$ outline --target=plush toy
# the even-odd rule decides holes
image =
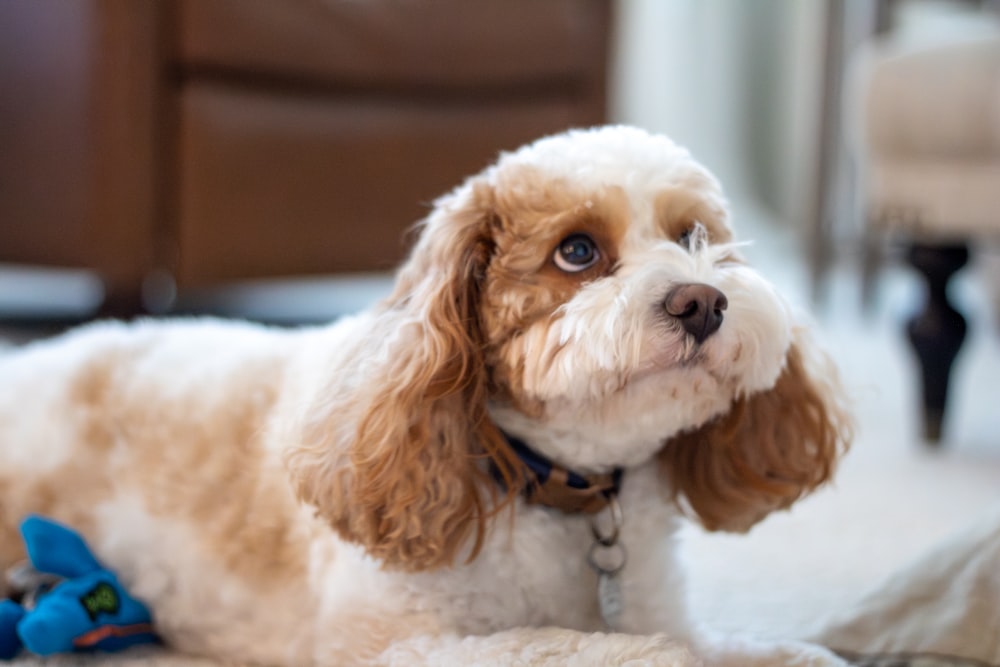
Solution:
[[[0,659],[12,659],[23,649],[39,655],[78,651],[98,650],[113,651],[142,643],[156,642],[150,613],[146,607],[126,592],[114,574],[102,566],[92,554],[80,535],[66,527],[42,517],[30,516],[20,525],[31,566],[21,568],[8,578],[20,601],[5,598],[0,604]]]

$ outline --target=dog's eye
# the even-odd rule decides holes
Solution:
[[[583,234],[575,234],[566,238],[560,243],[553,256],[553,261],[559,269],[568,272],[578,272],[593,266],[598,260],[600,255],[596,244],[590,237]]]
[[[696,221],[682,231],[678,237],[676,242],[683,248],[692,252],[708,244],[709,240],[707,228],[701,223]]]

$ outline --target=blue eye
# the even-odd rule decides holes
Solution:
[[[559,269],[568,272],[578,272],[586,269],[595,264],[600,256],[596,243],[588,236],[583,234],[575,234],[566,238],[560,243],[553,256],[553,261]]]

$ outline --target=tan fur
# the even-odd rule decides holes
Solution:
[[[774,510],[786,508],[802,496],[829,480],[851,437],[850,420],[840,406],[828,400],[832,394],[823,385],[836,379],[811,376],[796,345],[788,351],[786,367],[772,389],[739,399],[730,411],[701,427],[670,439],[660,452],[661,472],[669,481],[675,495],[707,529],[744,532]]]
[[[601,192],[579,192],[569,183],[552,181],[530,171],[515,182],[505,181],[505,189],[489,192],[488,200],[492,208],[495,259],[490,264],[484,280],[481,314],[486,338],[486,366],[490,368],[491,394],[497,400],[510,402],[526,413],[540,416],[545,406],[531,401],[521,390],[524,368],[505,363],[508,349],[525,330],[536,322],[547,320],[553,323],[559,318],[558,311],[585,283],[612,273],[616,268],[619,247],[628,228],[630,217],[627,198],[619,188],[609,188]],[[598,245],[600,258],[593,266],[580,272],[567,274],[555,266],[553,256],[560,242],[571,235],[581,233],[590,236]],[[510,196],[511,191],[519,193],[519,197]]]
[[[96,521],[92,511],[104,500],[121,493],[133,493],[153,516],[181,519],[198,528],[200,548],[217,555],[228,571],[264,586],[281,579],[302,577],[307,551],[302,536],[288,534],[287,519],[297,504],[280,474],[277,461],[267,464],[260,440],[278,385],[277,363],[248,364],[241,377],[234,377],[224,405],[205,403],[202,393],[177,391],[164,396],[165,386],[131,377],[142,350],[117,350],[92,357],[77,373],[66,389],[66,417],[77,421],[79,440],[74,458],[13,493],[4,493],[4,511],[17,518],[34,512],[51,516],[88,535]],[[241,498],[239,503],[220,502],[219,488],[226,488],[226,496]]]
[[[27,480],[0,480],[0,487],[7,487],[1,494],[0,512],[4,528],[15,528],[29,512],[54,516],[85,534],[90,533],[95,521],[89,510],[113,493],[107,467],[96,463],[106,458],[114,443],[111,420],[104,405],[106,395],[113,381],[112,372],[128,360],[118,354],[89,361],[65,389],[65,404],[72,407],[62,418],[75,421],[80,433],[77,456],[40,477]],[[25,557],[20,537],[14,530],[12,540],[4,537],[0,551],[0,564],[7,564]]]
[[[707,229],[709,242],[714,244],[729,242],[733,234],[724,222],[728,213],[718,203],[698,195],[701,188],[706,187],[699,178],[691,177],[692,182],[689,186],[668,188],[660,193],[655,202],[656,217],[668,238],[677,240],[686,232],[690,231],[695,223],[700,223]]]
[[[512,196],[507,189],[498,189],[490,193],[491,214],[496,221],[494,228],[495,260],[490,263],[484,287],[485,299],[483,314],[489,339],[494,344],[514,334],[539,319],[551,316],[554,310],[568,301],[585,283],[609,274],[615,269],[620,243],[627,230],[630,217],[624,193],[612,187],[600,192],[579,191],[569,184],[549,181],[536,174],[527,173],[522,182],[505,182],[505,187],[522,195],[524,199]],[[589,235],[598,245],[601,257],[592,267],[576,273],[565,273],[554,265],[553,256],[562,240],[578,232]]]
[[[478,554],[488,518],[510,500],[518,485],[514,455],[486,413],[487,376],[481,352],[484,345],[480,313],[481,285],[494,248],[492,233],[495,222],[491,209],[482,206],[482,193],[454,211],[455,202],[444,202],[429,222],[409,264],[402,269],[397,289],[382,306],[387,329],[406,321],[420,323],[409,336],[382,352],[384,362],[371,367],[368,382],[378,393],[361,395],[350,409],[362,415],[347,456],[350,464],[331,474],[328,455],[321,453],[327,428],[322,421],[316,426],[313,445],[288,457],[289,468],[301,497],[311,502],[342,536],[365,546],[368,551],[391,566],[415,571],[452,564],[470,535],[475,539],[468,559]],[[490,461],[509,482],[507,498],[499,499],[482,460]],[[333,409],[332,418],[343,413]]]

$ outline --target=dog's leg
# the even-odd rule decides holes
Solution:
[[[414,667],[420,665],[484,665],[530,667],[577,667],[622,665],[630,662],[655,667],[694,667],[704,665],[683,644],[670,640],[664,635],[639,635],[587,633],[557,628],[521,628],[483,636],[426,635],[396,642],[374,662],[378,665],[388,667]]]

